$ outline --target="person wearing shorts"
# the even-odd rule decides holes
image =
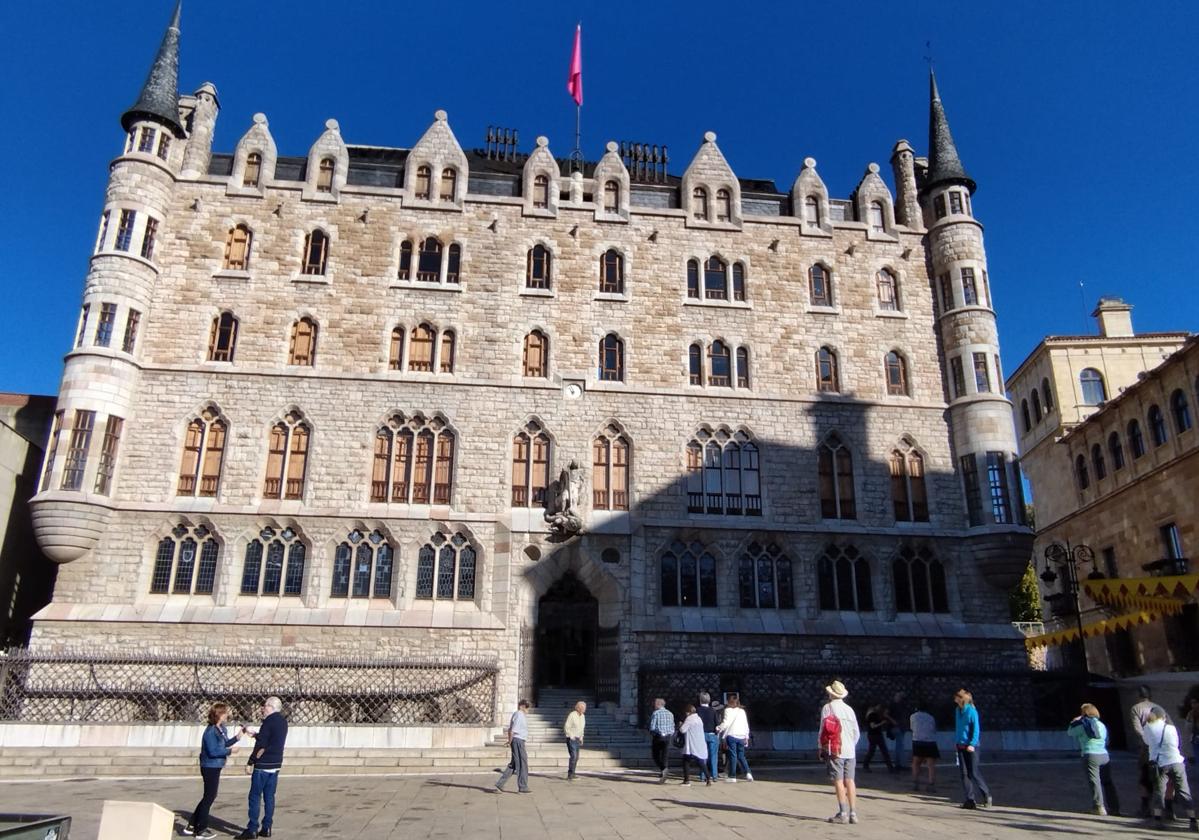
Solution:
[[[920,790],[919,770],[922,766],[927,768],[927,792],[935,792],[936,762],[941,756],[936,739],[936,720],[926,709],[926,703],[918,702],[914,713],[910,716],[909,724],[912,735],[912,757],[911,766],[913,789]]]
[[[835,680],[825,688],[828,701],[820,710],[821,730],[827,717],[836,718],[840,725],[840,750],[830,750],[822,755],[826,762],[830,779],[833,783],[838,803],[838,812],[827,821],[836,824],[857,824],[855,775],[856,767],[856,746],[860,737],[860,730],[855,712],[844,700],[848,693],[846,687],[839,681]]]

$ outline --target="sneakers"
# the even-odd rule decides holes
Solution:
[[[187,824],[181,829],[180,833],[185,836],[191,836],[195,835],[195,830],[193,824]]]
[[[1097,806],[1092,809],[1092,814],[1099,816],[1107,816],[1108,813],[1105,807],[1101,806]]]
[[[847,824],[850,822],[850,818],[845,812],[839,811],[838,813],[828,819],[827,822],[833,824]]]
[[[748,782],[753,782],[754,778],[751,773],[747,773],[746,780]]]
[[[692,786],[691,782],[687,781],[681,783],[681,786],[686,787],[690,787]]]
[[[201,840],[215,840],[218,836],[216,832],[209,828],[207,828],[194,835]],[[265,833],[259,836],[269,836],[269,833]]]
[[[851,824],[858,824],[858,819],[856,811],[850,811],[848,818],[848,822]]]
[[[993,807],[993,800],[992,795],[988,794],[985,799],[985,803],[980,803],[980,807],[989,808]]]
[[[968,800],[964,802],[959,806],[963,809],[973,810],[977,808],[976,802],[972,800]]]
[[[737,783],[738,779],[734,776],[730,776],[725,780],[729,783]]]
[[[255,840],[259,837],[258,833],[247,829],[234,837],[234,840]]]

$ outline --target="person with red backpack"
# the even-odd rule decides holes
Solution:
[[[836,824],[857,824],[855,771],[856,767],[856,746],[860,737],[860,730],[855,711],[843,700],[848,694],[847,688],[839,681],[835,680],[825,688],[828,701],[821,709],[818,736],[818,746],[821,758],[827,765],[830,779],[833,783],[838,803],[838,812],[827,821]]]

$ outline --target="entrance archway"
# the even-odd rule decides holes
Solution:
[[[591,691],[596,688],[596,671],[599,607],[597,599],[573,571],[567,570],[538,601],[535,646],[535,683],[538,688],[576,688]]]

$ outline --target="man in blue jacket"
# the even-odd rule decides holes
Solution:
[[[261,708],[263,716],[261,725],[257,733],[247,732],[256,740],[245,771],[252,776],[248,800],[248,822],[246,830],[236,836],[234,840],[254,840],[259,837],[270,838],[272,831],[276,788],[281,767],[288,728],[286,720],[281,713],[282,705],[280,698],[272,696],[264,701]],[[260,831],[258,817],[260,798],[263,806],[263,815]]]
[[[955,712],[955,738],[957,757],[965,798],[961,807],[968,809],[992,806],[992,796],[980,772],[978,747],[980,740],[979,717],[970,692],[963,688],[957,692],[954,699],[958,708]]]

